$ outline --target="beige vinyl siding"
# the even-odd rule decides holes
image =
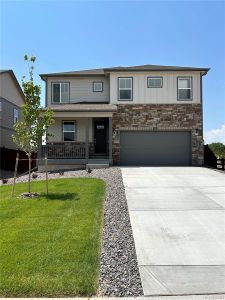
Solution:
[[[0,147],[5,147],[3,148],[11,149],[15,150],[18,149],[17,144],[16,146],[12,139],[12,134],[14,134],[14,131],[6,128],[0,127]]]
[[[1,125],[10,129],[13,129],[13,124],[14,126],[13,120],[13,116],[14,108],[18,110],[19,114],[19,119],[21,119],[21,109],[17,106],[10,102],[0,97],[0,100],[2,104],[1,121]]]
[[[14,104],[18,106],[22,106],[24,104],[24,100],[21,95],[21,94],[18,89],[10,74],[8,73],[1,73],[0,76],[0,97],[2,97],[6,99]]]
[[[63,142],[63,121],[75,121],[76,123],[76,135],[75,133],[76,138],[76,142],[85,142],[85,131],[86,133],[85,124],[85,119],[83,118],[56,118],[54,124],[50,126],[48,132],[54,136],[48,138],[48,142]],[[89,140],[90,142],[93,141],[93,130],[92,121],[93,120],[89,119]]]
[[[0,97],[1,104],[2,106],[2,110],[0,113],[0,127],[1,143],[1,147],[3,147],[11,149],[16,149],[18,148],[14,143],[11,136],[14,132],[13,125],[14,125],[13,121],[14,117],[13,112],[14,114],[14,108],[16,108],[18,110],[19,114],[19,119],[21,119],[21,109],[17,106],[10,102]]]
[[[168,72],[157,72],[124,72],[110,73],[110,103],[113,104],[155,104],[192,103],[200,103],[200,72]],[[192,101],[178,101],[177,92],[177,77],[182,76],[192,77],[192,90],[193,96]],[[133,77],[133,101],[118,101],[118,77]],[[163,88],[147,88],[147,77],[150,77],[161,76],[163,77]]]
[[[55,82],[69,82],[70,84],[70,103],[76,103],[85,101],[86,102],[109,102],[109,78],[108,78],[104,76],[98,76],[96,77],[49,77],[47,80],[47,105],[49,106],[51,105],[52,93],[52,83]],[[95,81],[102,81],[103,83],[103,92],[93,92],[93,82]]]

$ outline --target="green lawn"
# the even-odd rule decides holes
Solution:
[[[85,178],[76,179],[58,179],[49,181],[49,195],[45,196],[45,181],[32,182],[32,191],[41,192],[41,197],[37,199],[18,199],[17,195],[27,190],[27,183],[17,184],[15,198],[10,198],[12,186],[0,186],[0,193],[0,296],[11,297],[43,297],[88,296],[97,294],[100,256],[103,216],[103,210],[105,191],[105,184],[102,180]]]

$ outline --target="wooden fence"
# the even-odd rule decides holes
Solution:
[[[214,154],[208,145],[205,145],[204,148],[204,164],[207,166],[217,169],[225,171],[225,160],[224,158],[218,159]]]
[[[221,159],[217,159],[217,169],[220,169],[224,171],[225,169],[225,159],[223,158]]]
[[[16,156],[18,152],[21,160],[20,159],[18,166],[18,172],[24,172],[28,171],[29,166],[28,165],[28,158],[25,152],[21,151],[3,148],[1,148],[0,151],[0,169],[10,170],[14,170],[15,166]],[[33,153],[32,156],[32,163],[31,167],[34,168],[36,167],[36,160],[37,156],[36,153]]]

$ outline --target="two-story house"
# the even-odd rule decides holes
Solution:
[[[1,162],[1,167],[9,169],[14,168],[17,149],[18,148],[14,143],[12,139],[12,135],[14,131],[13,127],[14,123],[21,119],[21,107],[25,102],[24,94],[19,84],[13,71],[11,70],[0,70],[0,140]]]
[[[42,147],[40,154],[43,158],[46,152],[53,167],[72,167],[79,165],[100,163],[122,165],[169,165],[203,165],[203,127],[202,104],[202,77],[208,72],[209,68],[182,67],[150,65],[140,65],[142,66],[108,68],[59,73],[44,74],[40,75],[46,84],[46,107],[51,107],[54,111],[55,122],[48,131],[54,135]]]

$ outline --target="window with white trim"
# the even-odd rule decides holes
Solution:
[[[18,120],[19,116],[19,112],[18,109],[14,108],[13,111],[13,123],[15,124]]]
[[[147,77],[147,87],[150,88],[162,88],[163,84],[163,77]]]
[[[131,77],[121,77],[119,78],[118,79],[118,100],[132,100],[133,96],[133,78]]]
[[[178,100],[184,100],[182,101],[188,100],[192,100],[192,78],[190,77],[178,77]]]
[[[58,82],[56,83],[52,83],[52,102],[55,103],[69,103],[69,82]]]
[[[63,141],[67,142],[71,142],[75,141],[75,130],[76,130],[75,126],[75,122],[73,121],[64,121],[63,124]]]
[[[103,82],[100,81],[96,82],[98,81],[94,82],[93,83],[93,92],[103,92]]]

